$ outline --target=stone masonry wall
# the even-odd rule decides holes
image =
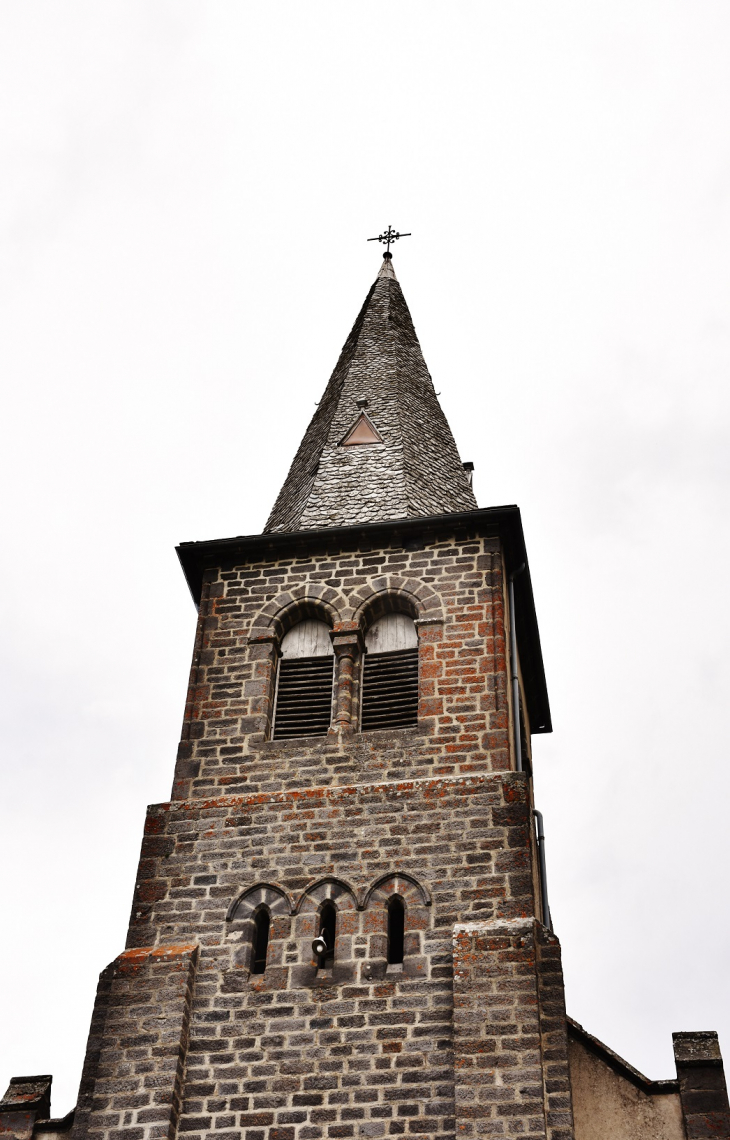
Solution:
[[[510,768],[502,559],[497,539],[484,538],[462,531],[417,549],[324,549],[308,558],[293,558],[207,572],[173,793],[174,798],[185,799],[243,791],[263,791],[488,771],[504,771]],[[334,732],[327,738],[277,742],[270,739],[279,641],[286,629],[304,616],[320,616],[329,623],[334,639],[359,637],[370,622],[388,607],[402,607],[415,618],[419,634],[419,727],[395,732]],[[355,730],[357,726],[357,690],[355,694]]]
[[[176,801],[149,808],[128,945],[196,943],[200,949],[179,1133],[251,1140],[326,1140],[359,1136],[454,1136],[454,1083],[452,1049],[452,929],[455,922],[519,918],[535,913],[530,856],[532,839],[530,789],[525,774],[498,773]],[[320,906],[330,897],[339,910],[337,952],[333,971],[319,971],[311,952]],[[406,902],[406,954],[402,968],[388,966],[385,957],[386,902],[396,892]],[[250,914],[263,901],[270,907],[272,925],[266,973],[250,974]]]
[[[457,1136],[470,1140],[477,1137],[518,1136],[527,1140],[574,1140],[560,946],[555,936],[531,918],[457,924],[454,931],[454,1051]]]
[[[321,549],[245,566],[225,566],[206,572],[172,802],[149,808],[125,955],[103,975],[84,1073],[77,1140],[102,1132],[143,1140],[166,1129],[196,1140],[340,1140],[411,1135],[454,1138],[452,932],[455,923],[530,920],[536,911],[535,862],[530,775],[511,771],[502,556],[499,540],[446,525],[443,538],[379,548],[342,549],[323,537]],[[196,972],[174,1015],[185,1040],[186,1062],[164,1104],[149,1100],[148,1086],[168,1089],[171,1071],[163,1051],[158,1062],[117,1021],[118,964],[164,962],[179,946],[195,947]],[[297,621],[314,615],[329,624],[337,670],[331,734],[283,742],[270,739],[280,639]],[[358,732],[359,670],[365,631],[382,613],[410,613],[419,635],[419,720],[415,728],[367,733]],[[335,962],[322,967],[311,947],[326,902],[337,907]],[[387,906],[394,895],[406,906],[403,964],[387,961]],[[252,973],[255,915],[265,905],[272,921],[265,970]],[[142,975],[127,996],[139,1019],[148,1017]],[[146,1081],[139,1085],[136,1048]],[[170,1105],[169,1115],[143,1115]]]
[[[682,1110],[687,1140],[704,1140],[730,1137],[730,1106],[718,1036],[714,1031],[680,1032],[672,1034]]]
[[[94,1081],[72,1135],[97,1140],[111,1140],[122,1135],[131,1140],[172,1140],[176,1133],[181,1104],[182,1082],[189,1034],[190,1006],[198,950],[190,944],[159,947],[139,947],[125,952],[104,972],[102,1001],[104,1026],[99,1039],[90,1041],[90,1051],[94,1058]],[[92,1026],[92,1038],[100,1028]]]

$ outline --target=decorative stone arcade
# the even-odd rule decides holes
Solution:
[[[50,1119],[50,1077],[14,1079],[0,1107],[0,1129],[23,1140],[42,1132],[84,1140],[157,1140],[183,1134],[193,1140],[379,1140],[399,1136],[528,1140],[679,1140],[730,1135],[727,1093],[715,1034],[677,1035],[678,1080],[651,1083],[565,1015],[559,942],[543,920],[531,774],[531,736],[550,730],[550,714],[522,527],[517,507],[479,510],[428,373],[403,295],[387,257],[351,332],[262,535],[182,545],[177,552],[200,614],[171,801],[148,808],[126,948],[101,975],[75,1115]],[[522,770],[516,770],[512,664],[522,711]],[[525,563],[514,583],[514,613],[508,608],[507,576]],[[517,661],[509,661],[510,623],[515,622]]]

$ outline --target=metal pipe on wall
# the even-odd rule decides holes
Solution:
[[[548,899],[545,850],[545,838],[543,826],[543,817],[541,812],[535,809],[534,814],[537,825],[537,839],[540,881],[541,900],[543,916],[543,924],[552,932],[553,928]]]
[[[518,568],[509,574],[508,581],[508,595],[510,630],[510,659],[512,690],[515,766],[515,770],[519,772],[523,770],[519,711],[520,707],[519,692],[519,679],[517,659],[517,646],[514,595],[514,579],[525,570],[525,563],[522,563]]]

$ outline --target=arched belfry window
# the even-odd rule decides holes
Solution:
[[[404,956],[404,942],[405,910],[402,898],[395,896],[389,900],[387,908],[387,960],[389,965],[403,964]]]
[[[268,908],[264,906],[256,911],[253,922],[252,951],[252,962],[251,973],[256,974],[264,974],[266,966],[270,929],[270,916]]]
[[[323,735],[327,734],[331,722],[334,667],[334,654],[327,623],[314,619],[305,619],[290,629],[282,640],[278,676],[273,736],[277,739]]]
[[[366,633],[363,671],[361,727],[363,731],[378,729],[411,727],[417,724],[418,708],[418,636],[413,620],[404,613],[389,613],[378,619]]]

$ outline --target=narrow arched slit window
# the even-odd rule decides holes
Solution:
[[[404,956],[404,939],[405,909],[401,897],[395,896],[389,902],[387,908],[387,936],[388,940],[387,957],[388,964],[402,964]]]
[[[330,901],[326,901],[322,906],[319,917],[319,932],[324,939],[327,949],[318,959],[318,968],[324,969],[333,964],[335,956],[337,911],[334,904]]]
[[[252,949],[252,966],[251,973],[256,974],[264,974],[266,966],[270,929],[270,915],[267,907],[261,907],[254,916],[253,942]]]
[[[364,658],[363,670],[361,726],[363,731],[378,729],[411,727],[417,725],[418,711],[418,638],[413,620],[403,613],[391,613],[380,618],[368,630],[365,639],[366,652]]]
[[[328,627],[325,622],[314,619],[305,619],[293,627],[282,639],[278,674],[273,736],[277,739],[326,735],[331,724],[334,666],[334,655]]]

